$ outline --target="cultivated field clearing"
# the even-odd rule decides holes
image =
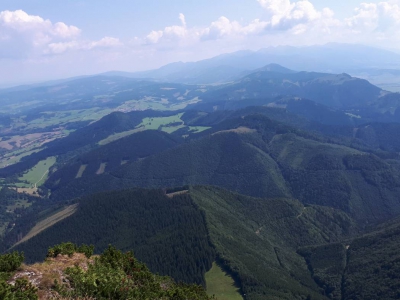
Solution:
[[[58,137],[62,137],[63,133],[60,131],[53,131],[55,132],[34,133],[21,136],[20,135],[14,136],[7,140],[0,141],[0,148],[3,148],[7,150],[11,150],[21,148],[26,148],[35,145],[36,147],[41,146],[46,143],[51,141]]]
[[[105,171],[105,169],[107,165],[107,163],[101,163],[99,168],[96,173],[98,175],[100,175],[104,173]]]
[[[209,296],[215,295],[216,298],[220,300],[244,300],[240,293],[238,288],[236,287],[233,279],[228,275],[215,263],[213,263],[212,269],[206,273],[205,277],[206,281],[206,291]]]
[[[73,214],[77,209],[78,204],[74,204],[74,205],[69,206],[55,214],[37,223],[19,242],[14,245],[15,246],[28,240],[41,232]]]
[[[81,165],[79,169],[75,178],[77,179],[82,177],[85,170],[86,170],[87,166],[88,165]]]
[[[30,185],[35,188],[38,187],[44,183],[47,178],[48,173],[50,168],[54,165],[56,161],[56,157],[50,157],[45,160],[40,161],[37,165],[30,170],[21,177],[20,176],[19,180],[26,182]]]
[[[180,113],[173,116],[167,117],[143,118],[142,123],[137,126],[139,127],[143,127],[148,130],[158,130],[161,126],[163,131],[165,131],[163,127],[169,125],[169,124],[180,123],[182,126],[184,122],[181,119],[183,113]]]

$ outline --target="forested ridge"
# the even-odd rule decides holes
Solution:
[[[260,199],[236,194],[216,187],[190,187],[188,193],[179,194],[169,197],[165,195],[165,190],[148,190],[138,189],[115,192],[107,192],[85,197],[78,201],[79,205],[76,213],[14,248],[24,251],[28,261],[42,260],[51,244],[69,241],[79,244],[84,241],[95,246],[96,251],[102,251],[111,243],[121,249],[133,249],[135,256],[147,264],[151,271],[172,277],[178,281],[204,284],[204,275],[211,267],[211,263],[216,260],[236,279],[247,299],[260,299],[270,294],[282,299],[302,299],[302,295],[312,295],[318,299],[324,299],[318,286],[313,280],[302,257],[296,253],[297,247],[338,241],[354,236],[359,230],[357,223],[343,212],[330,208],[315,206],[304,207],[299,201],[281,198],[269,199]],[[267,275],[271,273],[275,274],[273,278]],[[167,193],[179,191],[175,189]]]
[[[172,276],[175,280],[192,283],[204,284],[204,273],[210,269],[215,257],[215,252],[208,239],[204,217],[198,210],[188,195],[177,195],[171,199],[165,196],[162,190],[150,190],[139,189],[116,192],[108,192],[82,198],[79,202],[78,210],[70,217],[56,224],[25,243],[19,245],[14,248],[25,252],[26,262],[42,261],[48,248],[53,244],[64,242],[94,244],[98,254],[111,244],[124,251],[134,250],[136,257],[147,264],[151,271],[164,275]]]
[[[333,142],[316,134],[294,128],[272,120],[263,115],[258,114],[225,120],[215,127],[207,134],[167,150],[138,161],[132,161],[103,174],[87,176],[75,179],[64,185],[54,185],[51,197],[55,200],[67,200],[100,191],[137,187],[159,188],[179,186],[190,184],[211,184],[252,196],[261,197],[294,197],[306,204],[323,205],[341,209],[361,222],[378,222],[397,215],[400,211],[399,186],[400,171],[399,166],[374,154]]]

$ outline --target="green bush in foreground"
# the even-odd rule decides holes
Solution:
[[[0,299],[5,300],[38,300],[37,289],[29,281],[23,278],[18,278],[14,285],[9,284],[5,281],[0,281]]]
[[[0,299],[5,300],[34,300],[38,299],[37,293],[37,289],[27,280],[23,278],[19,278],[16,280],[14,286],[6,282],[12,275],[21,265],[24,259],[24,254],[16,251],[14,252],[0,255]]]
[[[70,286],[62,285],[56,283],[56,289],[62,296],[74,298],[79,297],[92,297],[98,299],[174,299],[178,300],[191,299],[195,300],[210,299],[202,287],[196,285],[176,284],[172,279],[152,274],[146,266],[134,258],[132,252],[123,253],[110,245],[101,256],[96,258],[93,264],[90,264],[87,271],[78,266],[66,269],[66,272]]]
[[[18,269],[24,260],[24,255],[25,254],[14,251],[16,252],[9,253],[3,254],[5,255],[0,255],[0,272],[5,272],[7,273],[12,272]]]

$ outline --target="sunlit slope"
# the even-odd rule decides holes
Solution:
[[[177,147],[135,162],[128,163],[110,172],[88,178],[77,178],[66,185],[55,188],[51,196],[55,199],[69,199],[93,192],[134,187],[169,187],[201,184],[218,186],[252,196],[267,197],[294,197],[306,204],[323,205],[341,209],[350,214],[360,222],[374,222],[386,219],[400,212],[400,180],[398,168],[371,154],[333,143],[328,139],[283,125],[260,115],[250,115],[242,118],[232,119],[217,125],[200,139],[192,140]]]
[[[297,247],[338,241],[353,236],[358,230],[356,224],[348,215],[335,209],[316,206],[304,206],[298,201],[286,198],[254,198],[237,194],[216,187],[195,187],[186,192],[168,196],[161,190],[145,190],[141,189],[101,193],[78,200],[79,205],[75,213],[16,247],[24,251],[27,258],[34,261],[42,259],[48,247],[56,243],[71,241],[78,243],[94,244],[100,252],[110,243],[124,250],[133,249],[136,256],[146,263],[152,270],[188,282],[205,283],[205,273],[210,270],[213,262],[217,260],[239,284],[240,290],[249,299],[261,299],[266,296],[282,299],[301,299],[310,295],[318,299],[327,299],[320,294],[320,289],[311,277],[303,257],[296,253]]]

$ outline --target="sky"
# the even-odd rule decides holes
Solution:
[[[400,0],[334,0],[196,0],[88,0],[84,1],[74,0],[0,0],[0,85],[34,82],[98,73],[113,70],[127,71],[131,72],[156,68],[168,63],[178,61],[195,61],[238,50],[256,50],[267,47],[282,45],[303,46],[333,42],[362,44],[400,51]]]

